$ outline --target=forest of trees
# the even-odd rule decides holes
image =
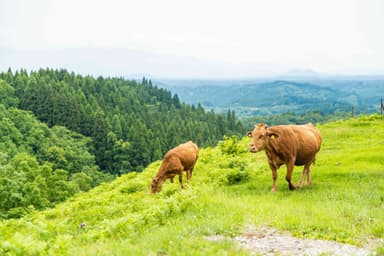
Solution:
[[[117,175],[133,171],[140,171],[150,163],[161,158],[165,152],[177,144],[192,140],[202,147],[214,145],[226,135],[242,135],[244,131],[242,124],[237,120],[233,111],[228,111],[227,115],[219,115],[211,111],[205,111],[201,105],[193,106],[180,102],[178,95],[173,95],[167,90],[158,88],[145,78],[140,82],[127,80],[122,78],[107,78],[76,75],[65,70],[41,69],[37,71],[20,70],[15,72],[9,70],[0,74],[0,218],[18,217],[32,209],[41,209],[52,206],[81,191],[86,191],[102,182],[110,181]]]
[[[91,140],[62,126],[55,126],[51,128],[37,120],[31,113],[18,109],[13,106],[17,104],[17,99],[11,96],[13,88],[0,80],[0,200],[0,218],[17,217],[32,209],[40,209],[52,206],[81,191],[86,191],[102,182],[113,180],[113,175],[101,172],[96,164],[94,156],[90,153],[91,147]]]
[[[314,124],[321,123],[351,118],[352,116],[351,112],[345,112],[339,111],[332,114],[325,114],[319,111],[307,111],[309,112],[302,113],[288,112],[279,114],[275,114],[262,116],[254,116],[241,119],[242,124],[249,129],[253,129],[254,124],[259,123],[265,123],[269,125],[290,124],[304,124],[310,122]],[[357,115],[361,114],[358,110],[355,114]]]
[[[141,82],[129,81],[122,78],[107,78],[76,75],[65,70],[42,69],[28,73],[24,70],[14,72],[10,70],[0,74],[0,78],[14,89],[14,97],[5,101],[13,101],[6,104],[25,110],[32,111],[39,120],[51,127],[55,125],[64,126],[70,130],[92,138],[92,152],[96,157],[96,162],[100,169],[111,174],[120,174],[135,170],[139,171],[149,163],[162,157],[169,148],[187,140],[194,140],[199,146],[206,146],[215,144],[225,135],[242,134],[244,128],[236,119],[234,112],[229,111],[227,115],[218,115],[211,111],[206,112],[201,105],[192,106],[182,103],[177,96],[164,89],[160,89],[144,78]]]

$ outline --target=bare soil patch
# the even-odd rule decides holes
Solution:
[[[384,241],[371,241],[371,243],[365,247],[359,247],[332,241],[308,239],[302,239],[294,237],[289,232],[281,232],[267,226],[263,226],[257,229],[250,227],[250,229],[239,236],[235,237],[234,240],[242,247],[250,251],[254,255],[260,255],[273,256],[277,255],[282,256],[301,255],[316,256],[320,255],[343,256],[347,255],[350,256],[365,256],[374,255],[374,247]],[[227,239],[226,237],[218,235],[219,236],[213,236],[207,237],[208,240],[213,241],[217,241]]]

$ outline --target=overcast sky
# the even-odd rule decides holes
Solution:
[[[129,51],[155,55],[157,59],[169,58],[167,63],[178,58],[183,58],[183,65],[188,66],[188,59],[202,63],[217,63],[240,69],[254,65],[291,69],[309,69],[322,73],[384,73],[384,1],[378,0],[237,0],[230,1],[222,0],[104,0],[0,0],[0,47],[5,57],[6,51],[80,48],[103,49],[101,48],[125,49]],[[131,70],[169,76],[188,75],[188,73],[178,73],[177,64],[172,69],[174,73],[152,65],[149,69]],[[0,55],[0,69],[8,65],[22,66],[23,58],[12,59],[8,56],[2,60]],[[45,67],[50,63],[37,63]],[[206,73],[210,70],[201,70],[201,74]],[[198,71],[189,75],[200,75]]]

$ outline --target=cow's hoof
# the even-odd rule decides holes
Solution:
[[[291,191],[296,189],[296,187],[294,185],[290,184],[289,186],[289,190],[291,190]]]

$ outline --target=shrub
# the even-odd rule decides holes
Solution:
[[[249,166],[245,162],[238,158],[231,158],[226,162],[218,165],[219,168],[211,171],[209,173],[210,182],[215,183],[219,185],[233,185],[245,182],[250,179],[250,174],[247,168]]]
[[[228,155],[238,155],[244,151],[239,144],[238,137],[234,135],[234,136],[229,137],[225,136],[224,135],[223,140],[218,143],[218,146],[223,154]]]
[[[230,169],[232,170],[228,172],[226,176],[227,180],[226,184],[229,185],[233,185],[241,183],[248,181],[250,176],[248,172],[246,170],[238,169]]]

